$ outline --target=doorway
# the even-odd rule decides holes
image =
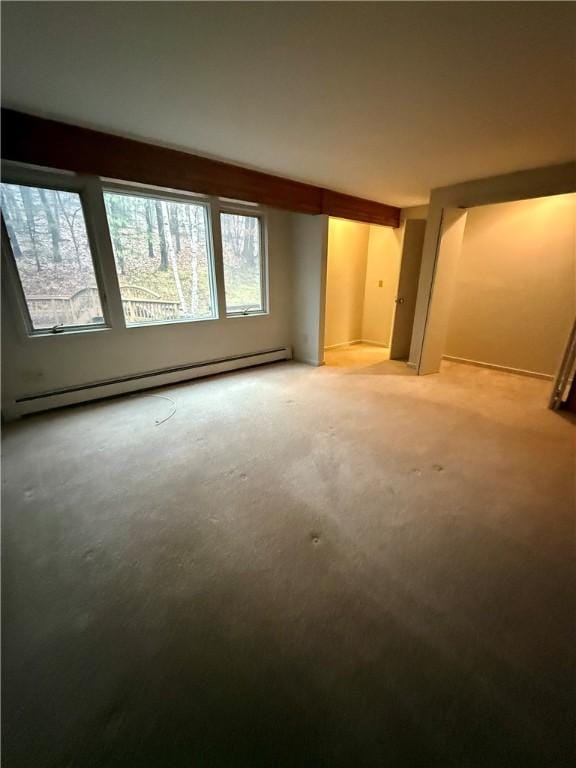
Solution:
[[[371,366],[390,360],[407,361],[415,308],[425,226],[425,219],[406,219],[398,229],[331,218],[328,223],[328,234],[324,342],[324,363],[329,366],[353,368]]]

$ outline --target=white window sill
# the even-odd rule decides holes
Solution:
[[[265,310],[259,311],[252,311],[245,313],[241,312],[229,313],[226,314],[226,319],[243,318],[269,316],[270,312]]]
[[[67,327],[57,331],[54,331],[50,329],[34,330],[27,334],[27,338],[32,339],[40,339],[78,336],[105,331],[110,331],[111,327],[107,325],[97,325],[93,326],[87,326]]]
[[[214,316],[208,317],[193,319],[178,319],[159,321],[154,321],[138,323],[126,324],[126,330],[132,330],[142,328],[161,327],[179,325],[187,325],[192,324],[214,322],[218,320],[218,318]]]

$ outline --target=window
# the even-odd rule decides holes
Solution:
[[[200,204],[107,191],[104,196],[115,259],[125,320],[127,325],[208,319],[215,317],[213,261],[209,243],[207,206]]]
[[[33,332],[51,329],[55,332],[69,327],[104,325],[103,312],[84,217],[81,199],[78,193],[17,184],[1,183],[1,204],[4,221]]]
[[[258,313],[265,311],[264,273],[261,242],[261,222],[258,216],[231,213],[221,213],[221,226],[227,315]]]

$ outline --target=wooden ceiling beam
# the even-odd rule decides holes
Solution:
[[[246,201],[300,213],[329,215],[393,227],[399,226],[400,208],[348,195],[186,152],[2,108],[2,159],[55,169]]]

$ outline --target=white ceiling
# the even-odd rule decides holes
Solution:
[[[434,187],[515,170],[564,162],[575,156],[575,77],[574,38],[576,5],[572,3],[56,3],[3,3],[3,105],[190,150],[392,204],[411,205],[425,202]]]

